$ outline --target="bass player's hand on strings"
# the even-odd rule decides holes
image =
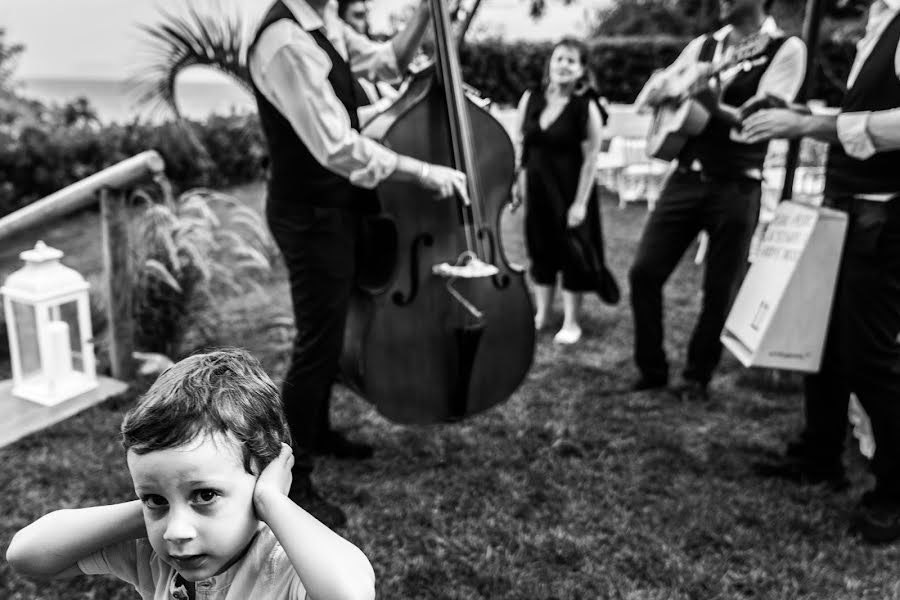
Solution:
[[[434,191],[441,198],[450,198],[456,196],[462,199],[466,205],[470,204],[467,185],[467,178],[466,174],[451,168],[439,165],[422,162],[418,178],[420,184],[425,188]]]
[[[387,180],[408,183],[415,183],[426,189],[434,192],[436,197],[444,199],[459,197],[466,205],[470,204],[467,178],[466,174],[455,169],[440,165],[428,163],[409,156],[399,156],[396,168],[389,176]]]

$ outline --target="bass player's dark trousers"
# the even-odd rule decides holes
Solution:
[[[267,207],[267,221],[275,240],[283,255],[287,269],[296,328],[296,333],[290,363],[282,385],[282,401],[293,438],[295,454],[294,475],[312,472],[312,449],[322,444],[330,429],[329,413],[331,388],[337,374],[351,292],[353,288],[357,261],[357,243],[361,217],[357,212],[340,208],[325,208],[296,203],[283,213],[276,207]]]
[[[884,202],[829,198],[825,204],[848,213],[848,228],[821,368],[819,373],[805,377],[805,406],[806,428],[801,438],[808,462],[828,465],[840,460],[846,435],[848,401],[851,391],[856,394],[871,420],[876,450],[871,466],[876,478],[877,492],[900,504],[900,199]]]
[[[629,276],[635,332],[634,358],[642,376],[649,380],[663,382],[668,380],[669,366],[664,348],[663,307],[663,287],[687,249],[701,231],[708,233],[702,307],[689,344],[684,378],[707,384],[720,359],[722,347],[719,338],[736,291],[745,271],[750,243],[758,220],[761,190],[760,181],[746,177],[712,177],[696,172],[678,169],[668,178],[655,209],[648,217]]]

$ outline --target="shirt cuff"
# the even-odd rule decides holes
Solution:
[[[87,575],[92,575],[105,574],[109,573],[109,568],[107,563],[103,557],[102,551],[92,554],[77,561],[76,564],[81,571]]]
[[[393,173],[396,168],[399,161],[398,155],[394,152],[376,143],[371,142],[370,155],[370,160],[364,167],[354,170],[349,175],[349,181],[356,186],[371,189],[377,187],[382,181]]]
[[[838,115],[836,123],[838,138],[845,151],[850,157],[862,160],[868,159],[876,153],[876,149],[867,129],[870,112],[853,112]]]

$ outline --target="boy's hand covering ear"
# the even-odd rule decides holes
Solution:
[[[272,462],[263,469],[257,480],[254,491],[254,503],[258,504],[259,500],[266,494],[287,495],[292,481],[292,468],[294,464],[293,452],[289,445],[282,443],[281,453]]]

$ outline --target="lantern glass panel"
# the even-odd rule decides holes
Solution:
[[[80,372],[85,372],[84,359],[81,342],[81,337],[80,324],[78,316],[78,301],[72,301],[61,304],[58,308],[59,313],[54,319],[63,321],[68,325],[69,335],[69,343],[73,369]]]
[[[11,301],[12,308],[20,359],[22,377],[26,378],[40,373],[42,369],[37,328],[36,310],[34,306],[18,302]]]

